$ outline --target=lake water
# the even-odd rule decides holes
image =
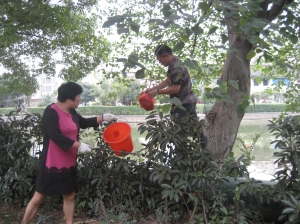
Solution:
[[[274,161],[279,158],[274,156],[273,153],[280,150],[275,149],[275,145],[270,143],[276,139],[269,130],[267,125],[271,123],[267,120],[247,120],[242,122],[240,128],[239,127],[238,137],[242,139],[247,147],[250,147],[251,143],[253,143],[253,139],[255,138],[256,134],[261,134],[250,153],[254,158],[251,164],[248,168],[251,177],[260,180],[270,180],[274,178],[273,174],[277,171],[277,167],[274,165]],[[243,152],[239,149],[242,147],[242,143],[237,140],[234,146],[233,151],[237,159]]]
[[[274,145],[270,144],[274,139],[267,126],[270,122],[267,120],[246,120],[242,122],[240,128],[239,127],[238,137],[242,139],[246,147],[250,147],[253,140],[258,133],[260,136],[251,151],[251,154],[254,158],[251,164],[248,168],[250,176],[258,180],[269,180],[273,179],[273,175],[276,171],[276,167],[274,166],[274,162],[278,157],[272,156],[275,151]],[[140,150],[142,148],[142,144],[145,140],[145,134],[141,136],[137,129],[138,127],[137,123],[130,123],[132,130],[131,136],[133,140],[134,148],[133,152]],[[237,140],[234,146],[233,151],[236,158],[240,157],[243,153],[239,148],[243,147],[241,142]],[[90,139],[86,140],[83,140],[95,147],[96,147]]]

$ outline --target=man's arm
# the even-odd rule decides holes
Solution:
[[[169,80],[168,82],[168,78],[167,78],[161,82],[157,85],[151,88],[146,89],[145,92],[149,92],[148,93],[154,90],[163,89],[168,86]]]
[[[177,94],[179,91],[181,86],[179,85],[173,85],[169,87],[167,87],[169,82],[168,78],[166,78],[166,79],[157,85],[151,88],[146,90],[146,92],[150,95],[148,96],[154,97],[158,95],[159,94]],[[166,86],[167,88],[165,88]]]

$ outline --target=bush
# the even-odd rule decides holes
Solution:
[[[41,117],[38,115],[27,115],[22,119],[18,121],[14,115],[10,115],[6,118],[0,117],[0,190],[0,200],[6,204],[23,205],[31,198],[34,188],[38,165],[38,157],[32,156],[32,148],[41,144],[41,137],[42,135],[40,125]]]
[[[279,180],[280,185],[275,187],[250,178],[246,166],[249,162],[249,156],[241,157],[236,160],[232,154],[222,160],[220,164],[215,162],[213,155],[204,146],[202,132],[204,121],[196,117],[187,118],[178,121],[171,115],[164,116],[160,112],[152,111],[144,123],[140,124],[138,129],[141,134],[146,133],[146,142],[140,151],[131,154],[125,157],[116,157],[101,137],[107,124],[101,124],[95,134],[96,147],[91,154],[78,154],[78,181],[80,189],[76,197],[76,212],[91,215],[104,222],[108,222],[114,217],[123,222],[134,220],[143,223],[144,217],[149,214],[155,215],[157,220],[162,223],[266,223],[268,217],[264,217],[262,209],[271,204],[277,207],[272,208],[273,222],[277,217],[277,210],[282,208],[276,205],[274,200],[280,200],[287,205],[295,206],[298,199],[298,181],[294,182],[296,188],[286,189],[286,186],[290,186],[291,180],[297,180],[298,173],[291,179],[284,178],[287,182]],[[39,114],[26,114],[19,121],[14,115],[0,119],[0,200],[6,205],[26,205],[33,192],[38,168],[38,158],[31,154],[32,147],[42,145],[41,118]],[[294,121],[285,120],[286,129],[290,131],[292,127],[299,130],[299,119]],[[282,162],[293,159],[298,163],[299,153],[288,155],[284,152]],[[297,209],[287,208],[294,220],[298,220]],[[50,207],[57,207],[55,203],[61,203],[61,200],[52,200]],[[280,122],[276,129],[280,135],[282,126]],[[298,146],[298,141],[292,141],[287,144]],[[91,132],[84,132],[80,135],[89,134]],[[295,194],[295,198],[287,196]],[[41,153],[38,147],[36,153]]]

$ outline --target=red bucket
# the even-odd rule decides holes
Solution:
[[[124,122],[117,122],[110,125],[104,130],[103,134],[103,138],[105,142],[107,142],[115,154],[115,155],[120,156],[126,155],[132,152],[133,150],[133,143],[131,135],[131,126]]]
[[[138,101],[141,107],[142,108],[146,110],[146,111],[150,111],[154,109],[155,108],[155,104],[156,100],[148,95],[147,93],[143,93],[138,97]]]

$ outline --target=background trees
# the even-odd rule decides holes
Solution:
[[[204,83],[207,87],[216,79],[220,80],[216,88],[206,88],[206,95],[215,100],[215,104],[206,117],[206,123],[205,134],[208,139],[208,146],[214,153],[217,158],[221,158],[230,152],[235,141],[238,129],[246,108],[250,103],[249,99],[250,91],[250,62],[256,64],[267,78],[278,75],[287,77],[293,81],[299,76],[299,66],[297,62],[299,55],[298,44],[300,19],[299,18],[299,3],[292,0],[286,1],[281,0],[275,1],[188,1],[155,1],[149,0],[142,3],[138,1],[128,1],[120,14],[117,9],[113,8],[118,15],[112,14],[103,25],[103,27],[115,26],[119,34],[123,36],[123,42],[129,44],[135,43],[131,53],[126,49],[128,60],[118,59],[125,62],[124,69],[136,69],[136,78],[148,77],[149,82],[145,85],[149,85],[154,80],[159,80],[164,77],[165,71],[154,63],[153,51],[158,44],[165,43],[172,47],[175,54],[184,60],[184,64],[191,68],[192,78]]]
[[[97,16],[87,12],[95,2],[83,1],[58,1],[60,2],[35,0],[31,1],[13,1],[0,0],[0,67],[3,71],[0,77],[0,96],[17,91],[29,96],[37,90],[38,86],[36,79],[37,76],[42,73],[52,76],[58,72],[60,77],[66,80],[76,81],[84,77],[98,66],[101,62],[106,60],[109,52],[109,42],[97,31]]]
[[[250,67],[252,62],[267,78],[278,75],[285,76],[292,81],[299,78],[299,66],[297,62],[299,57],[299,3],[292,0],[263,1],[234,1],[230,0],[196,1],[187,0],[179,1],[130,0],[125,2],[105,1],[76,1],[61,1],[55,4],[49,1],[34,0],[29,2],[2,1],[0,5],[1,22],[0,51],[0,63],[4,70],[0,79],[0,95],[17,90],[29,96],[37,87],[35,76],[43,72],[50,75],[55,74],[57,65],[63,65],[59,71],[59,76],[67,80],[77,81],[95,69],[103,61],[108,61],[107,66],[118,67],[121,62],[123,75],[134,70],[137,79],[146,78],[141,88],[152,85],[165,77],[165,69],[154,62],[153,51],[158,44],[165,43],[172,47],[176,55],[180,57],[189,68],[196,86],[202,85],[206,87],[205,94],[216,102],[206,118],[205,134],[208,139],[208,146],[219,159],[230,152],[234,143],[239,125],[249,101],[250,87]],[[97,24],[102,25],[101,33],[107,32],[111,41],[118,35],[117,43],[110,45],[99,32]],[[116,73],[108,76],[127,86],[130,81]],[[288,91],[288,96],[293,96],[293,92],[298,92],[298,86],[292,86],[291,92]],[[92,6],[106,5],[97,11]],[[210,89],[212,83],[217,86]],[[218,84],[215,79],[221,80]],[[111,94],[116,94],[110,90]]]

